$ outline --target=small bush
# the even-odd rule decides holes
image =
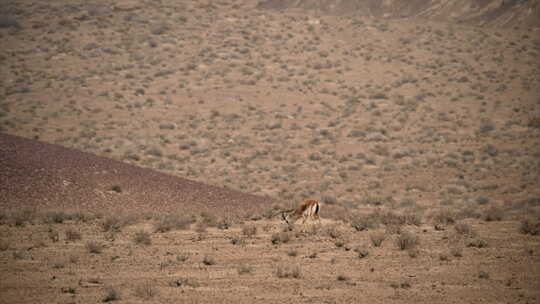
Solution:
[[[337,280],[340,281],[349,281],[350,279],[349,277],[343,274],[339,274],[337,277]]]
[[[278,232],[280,233],[276,233],[272,234],[271,239],[272,244],[288,243],[290,240],[290,233],[288,232]]]
[[[36,217],[36,213],[34,210],[30,209],[25,209],[21,210],[18,210],[13,212],[9,215],[8,222],[10,225],[18,227],[22,227],[27,223],[31,223]]]
[[[298,251],[294,249],[292,249],[288,251],[287,254],[288,256],[292,257],[296,257],[298,255]]]
[[[103,230],[106,232],[119,232],[125,225],[125,223],[120,217],[112,215],[113,216],[107,216],[102,223]]]
[[[257,233],[257,227],[253,225],[249,225],[251,226],[244,226],[242,230],[243,235],[247,237],[254,237]]]
[[[240,264],[242,265],[238,266],[237,270],[239,275],[245,274],[249,274],[253,272],[253,267],[245,264]]]
[[[380,247],[385,239],[386,239],[386,233],[380,232],[374,232],[370,234],[370,238],[371,242],[374,247]]]
[[[176,256],[176,261],[180,263],[182,263],[188,260],[189,259],[189,255],[184,253],[181,253]]]
[[[455,257],[462,257],[463,255],[463,248],[461,247],[454,247],[450,248],[450,254]]]
[[[16,29],[20,29],[22,28],[18,21],[13,17],[11,16],[4,15],[0,15],[0,28],[7,28],[11,27]]]
[[[218,224],[218,220],[216,216],[212,214],[206,212],[202,212],[204,213],[201,213],[201,222],[205,224],[209,227],[216,227]]]
[[[476,234],[471,225],[467,223],[461,222],[457,222],[454,226],[455,229],[458,234],[465,235],[470,237],[474,237]]]
[[[118,290],[111,286],[109,286],[105,288],[105,294],[102,300],[103,302],[107,302],[116,301],[121,299],[121,296]]]
[[[222,218],[217,221],[216,226],[218,229],[225,230],[229,229],[232,225],[232,223],[230,219],[226,218]]]
[[[422,213],[415,211],[408,211],[403,214],[403,219],[404,217],[405,224],[410,225],[420,226],[422,223]]]
[[[100,243],[96,241],[91,240],[86,243],[86,249],[87,249],[89,253],[100,254],[103,250],[104,246]]]
[[[485,271],[480,271],[478,275],[479,278],[484,279],[489,279],[490,276],[488,275],[490,274]]]
[[[51,228],[50,228],[48,232],[48,236],[50,240],[54,243],[54,242],[58,242],[60,239],[60,237],[59,232]]]
[[[59,223],[64,223],[64,221],[69,219],[69,218],[68,214],[63,211],[49,211],[45,213],[44,218],[44,222],[47,223],[56,223],[61,224]]]
[[[503,218],[504,213],[502,209],[500,207],[494,206],[492,206],[488,209],[487,209],[483,217],[484,220],[487,221],[501,221]]]
[[[7,240],[1,239],[0,240],[0,251],[5,251],[9,249],[10,248],[10,244]]]
[[[467,243],[467,247],[483,248],[488,247],[488,243],[485,240],[476,238],[477,239],[472,239]]]
[[[328,236],[334,239],[342,238],[343,237],[343,233],[342,232],[337,225],[329,225],[331,226],[327,226],[325,230],[327,236]]]
[[[275,273],[278,278],[297,278],[297,279],[301,277],[301,271],[299,266],[298,265],[280,264],[282,265],[278,265]]]
[[[447,225],[455,223],[455,218],[456,216],[454,212],[447,208],[443,208],[435,213],[434,215],[434,219],[435,225]]]
[[[369,252],[370,253],[368,249],[362,246],[355,248],[355,250],[354,251],[358,253],[358,257],[361,259],[366,257],[369,256]]]
[[[341,248],[345,246],[346,242],[347,241],[341,238],[337,239],[336,239],[334,243],[337,248]]]
[[[68,228],[65,233],[66,239],[68,241],[74,241],[81,240],[82,238],[82,236],[80,232],[72,228]]]
[[[231,244],[236,245],[245,245],[245,239],[237,235],[236,235],[232,237],[231,238]]]
[[[488,197],[480,196],[479,198],[478,196],[476,200],[479,205],[484,205],[488,203],[489,203],[490,199]]]
[[[378,227],[380,219],[373,212],[372,214],[365,216],[357,215],[353,217],[351,217],[349,221],[351,226],[357,231],[362,231],[375,228]]]
[[[183,287],[188,286],[186,287],[196,288],[200,286],[197,280],[193,278],[181,278],[173,280],[169,283],[169,286],[174,287]]]
[[[110,190],[117,193],[121,193],[122,191],[122,189],[120,185],[116,184],[112,186],[111,186]]]
[[[521,233],[526,234],[534,235],[538,235],[540,232],[540,218],[538,218],[526,217],[521,220],[520,227],[519,229]]]
[[[216,260],[212,257],[208,255],[205,255],[202,261],[203,263],[204,264],[210,266],[210,265],[214,265],[216,264]]]
[[[135,244],[148,245],[146,246],[151,245],[152,242],[151,238],[151,234],[149,232],[142,230],[141,230],[135,233],[133,240]]]
[[[411,232],[410,232],[404,231],[406,232],[403,232],[397,237],[396,242],[397,247],[401,250],[413,249],[414,248],[418,245],[419,241],[419,239],[417,235]]]
[[[158,291],[156,287],[154,287],[153,282],[148,281],[143,283],[136,286],[134,292],[135,296],[146,300],[150,300],[158,294]]]
[[[164,233],[173,230],[184,230],[189,229],[190,226],[194,221],[193,217],[189,216],[183,216],[175,214],[168,214],[158,218],[154,225],[155,232],[159,232]]]

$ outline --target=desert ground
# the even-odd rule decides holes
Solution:
[[[152,1],[38,1],[2,1],[0,12],[0,303],[234,303],[540,303],[540,1],[417,0],[413,1],[294,0]],[[307,199],[320,200],[322,220],[288,226],[277,215]]]

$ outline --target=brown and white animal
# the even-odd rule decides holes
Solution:
[[[298,219],[302,218],[302,225],[309,219],[317,219],[320,223],[319,211],[320,213],[320,203],[315,200],[305,200],[295,209],[287,210],[282,212],[282,219],[288,224],[294,224]]]

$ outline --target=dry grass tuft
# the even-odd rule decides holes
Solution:
[[[405,231],[398,235],[396,239],[396,244],[399,249],[402,250],[415,249],[419,242],[419,237],[415,234],[411,232]]]
[[[281,264],[279,265],[278,265],[276,269],[275,274],[278,278],[294,278],[298,279],[301,278],[301,270],[299,265]]]

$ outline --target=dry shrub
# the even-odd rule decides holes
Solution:
[[[199,222],[203,223],[209,227],[214,227],[218,226],[218,218],[214,215],[207,212],[202,212],[201,215],[201,221]]]
[[[520,232],[524,234],[537,235],[540,233],[540,217],[538,218],[530,217],[526,217],[521,220],[520,225],[520,229],[519,227]]]
[[[9,249],[10,248],[10,244],[9,241],[2,239],[0,239],[0,251],[5,251]]]
[[[240,236],[236,235],[231,237],[231,244],[236,245],[240,245],[242,246],[246,244],[245,239]]]
[[[462,257],[463,255],[463,248],[461,247],[454,247],[450,248],[450,254],[455,257]]]
[[[467,247],[484,248],[488,247],[488,245],[487,241],[484,240],[479,238],[475,238],[470,240],[467,242]]]
[[[487,221],[500,221],[503,219],[504,213],[504,212],[500,207],[496,206],[491,206],[491,207],[487,209],[483,217],[484,220]]]
[[[102,300],[104,302],[116,301],[121,299],[121,296],[118,290],[111,286],[109,286],[105,288],[105,294]]]
[[[140,284],[136,286],[134,291],[134,295],[145,300],[149,300],[153,298],[158,294],[158,289],[152,284],[154,283],[150,281],[146,281],[146,282]]]
[[[380,247],[385,239],[386,239],[387,234],[382,232],[374,232],[370,234],[370,238],[371,242],[374,247]]]
[[[434,213],[433,218],[435,225],[447,225],[455,223],[456,219],[456,215],[455,212],[447,208],[443,208]]]
[[[52,211],[48,211],[43,214],[43,222],[49,224],[57,224],[64,223],[64,221],[71,219],[71,216],[66,213],[67,212],[56,210],[50,210]]]
[[[245,236],[250,238],[255,236],[257,233],[257,227],[253,225],[248,225],[250,226],[244,226],[242,229],[242,234]]]
[[[281,264],[277,266],[276,271],[275,273],[278,278],[297,278],[297,279],[301,277],[301,271],[300,266],[296,265],[285,264]]]
[[[411,232],[405,231],[404,230],[396,239],[396,243],[397,247],[401,250],[413,249],[414,248],[418,245],[419,241],[419,237],[415,234]]]
[[[135,244],[139,244],[146,245],[146,246],[151,245],[152,241],[151,239],[151,235],[149,232],[142,230],[135,232],[135,234],[133,240]]]
[[[7,219],[6,222],[10,225],[18,227],[22,227],[27,223],[31,223],[36,217],[37,212],[34,209],[26,208],[25,209],[12,211],[12,212],[7,215],[6,214]]]
[[[115,215],[111,215],[104,219],[102,223],[103,230],[106,232],[118,232],[127,224],[125,220],[120,217]]]
[[[271,238],[271,242],[274,244],[287,243],[290,241],[290,233],[288,232],[278,232],[280,233],[276,233],[272,234]]]
[[[423,217],[421,212],[416,210],[407,210],[403,215],[404,220],[405,224],[410,225],[420,226],[422,223],[422,219]]]
[[[343,238],[343,233],[340,229],[338,225],[330,225],[325,228],[325,234],[333,239],[336,239]]]
[[[366,247],[362,246],[360,246],[354,249],[354,251],[358,253],[358,257],[361,259],[366,257],[369,256],[369,251]]]
[[[349,222],[352,227],[357,231],[363,231],[365,230],[377,228],[379,226],[380,220],[379,213],[377,212],[373,212],[365,216],[357,213],[357,214],[350,218]]]
[[[217,263],[215,259],[211,256],[207,255],[205,255],[202,261],[203,263],[204,264],[209,266],[211,265],[215,265]]]
[[[169,286],[174,287],[186,287],[196,288],[200,286],[199,282],[196,279],[192,278],[177,278],[179,279],[175,279],[169,282]]]
[[[347,281],[351,279],[347,276],[343,274],[339,274],[337,277],[337,280],[340,281]]]
[[[467,223],[463,222],[458,222],[456,223],[455,223],[454,227],[457,233],[463,235],[471,237],[474,237],[476,234],[471,225]]]
[[[85,246],[89,253],[91,253],[98,254],[102,252],[104,247],[103,244],[100,243],[96,241],[91,240],[87,242]]]
[[[238,266],[237,270],[239,275],[245,274],[249,274],[253,272],[253,267],[243,263],[242,264]]]
[[[167,232],[173,230],[184,230],[189,229],[190,225],[194,222],[194,218],[192,216],[173,214],[167,214],[158,218],[154,224],[154,228],[156,232]]]
[[[216,226],[218,229],[225,230],[229,229],[232,225],[232,220],[229,218],[223,217],[225,218],[221,218],[217,221]]]
[[[65,233],[66,239],[68,241],[75,241],[83,239],[81,233],[73,228],[72,229],[71,227],[67,229]]]

